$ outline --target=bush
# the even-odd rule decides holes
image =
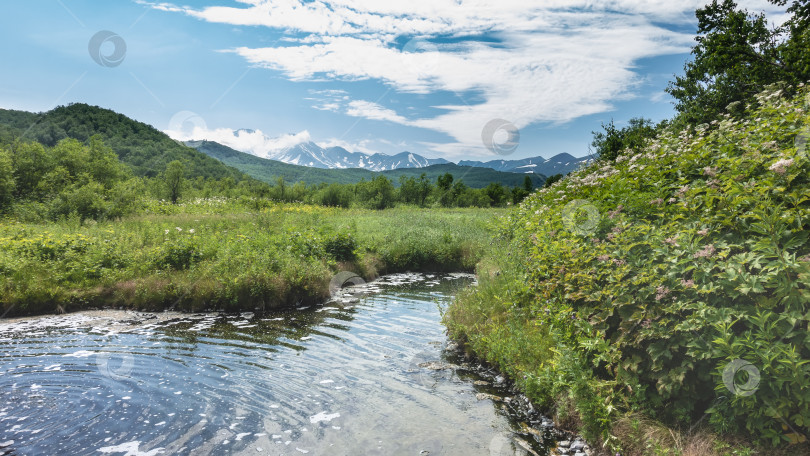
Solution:
[[[507,261],[526,274],[495,290],[530,287],[533,297],[498,309],[466,296],[448,312],[452,334],[467,339],[483,356],[511,368],[528,390],[536,380],[557,391],[590,391],[573,399],[590,429],[609,441],[610,420],[618,411],[639,410],[668,424],[690,426],[709,414],[708,422],[721,432],[743,433],[758,441],[778,445],[810,431],[810,246],[810,161],[803,138],[810,137],[809,99],[786,100],[775,90],[758,96],[761,107],[739,122],[727,115],[710,128],[706,125],[692,131],[665,131],[638,153],[617,156],[614,162],[600,161],[528,197],[504,225],[502,235],[510,244]],[[493,334],[515,313],[527,316],[535,326],[552,329],[547,338],[557,347],[520,364],[509,358],[497,361],[495,347],[516,344]],[[588,370],[589,388],[560,373],[560,366],[570,365],[571,352]],[[491,287],[483,276],[480,293]],[[456,316],[478,315],[468,321]]]
[[[0,213],[5,212],[9,207],[12,201],[15,187],[11,156],[4,150],[0,148]]]
[[[88,219],[99,220],[105,218],[111,206],[104,199],[105,190],[100,184],[96,182],[91,182],[84,185],[75,185],[62,192],[51,204],[50,214],[53,219],[63,217],[67,217],[74,214],[78,216],[81,223]]]
[[[356,239],[351,233],[342,232],[333,235],[326,238],[324,242],[324,251],[337,261],[354,261],[357,257],[356,250],[358,246]]]
[[[316,193],[315,200],[323,206],[348,208],[350,206],[353,195],[349,189],[344,185],[334,184],[334,183],[327,186],[317,194]]]
[[[201,249],[197,242],[192,237],[184,236],[180,236],[166,243],[158,249],[156,262],[158,267],[179,270],[184,270],[199,262],[203,257]]]

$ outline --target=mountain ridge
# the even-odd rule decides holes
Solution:
[[[463,166],[486,167],[500,171],[511,172],[533,172],[550,176],[556,174],[566,174],[575,170],[581,166],[592,161],[592,157],[582,157],[578,158],[566,153],[561,153],[547,159],[540,157],[534,157],[512,160],[493,160],[485,162],[466,160],[459,161],[458,164]]]
[[[437,164],[446,164],[451,162],[441,158],[431,159],[406,151],[391,155],[380,153],[369,154],[361,152],[351,152],[341,146],[335,146],[324,148],[312,141],[308,141],[293,146],[287,147],[275,152],[269,153],[263,157],[256,155],[261,158],[266,158],[291,164],[326,169],[343,169],[352,168],[367,169],[371,171],[383,171],[404,168],[421,168]]]
[[[428,158],[416,153],[405,151],[392,155],[377,153],[351,152],[341,146],[322,147],[313,141],[309,140],[298,144],[262,154],[238,149],[228,141],[217,142],[227,147],[262,158],[274,160],[290,164],[323,169],[367,169],[371,171],[383,171],[406,168],[424,168],[432,165],[454,163],[442,158]],[[534,173],[548,176],[556,174],[566,174],[591,161],[591,157],[575,157],[567,153],[560,153],[548,159],[539,156],[513,160],[499,159],[487,161],[461,160],[455,165],[494,169],[498,172]],[[256,130],[248,129],[240,129],[236,132],[261,133]]]
[[[482,167],[461,166],[454,163],[439,163],[420,168],[401,168],[392,170],[376,171],[360,168],[329,169],[290,164],[240,151],[216,142],[203,140],[201,141],[187,141],[185,144],[238,170],[258,180],[270,183],[281,177],[288,182],[303,182],[308,184],[331,183],[354,183],[364,180],[371,180],[374,176],[381,174],[389,178],[397,185],[400,176],[413,177],[417,178],[423,173],[434,182],[438,176],[449,173],[457,180],[461,180],[471,188],[482,188],[493,182],[513,187],[522,185],[526,174],[504,172]],[[529,174],[533,185],[539,188],[545,181],[545,175]]]

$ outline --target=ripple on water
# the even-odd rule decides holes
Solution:
[[[229,454],[271,452],[325,454],[420,454],[486,454],[491,438],[511,431],[508,419],[497,413],[490,401],[478,401],[472,382],[460,379],[453,367],[435,369],[446,341],[439,312],[457,290],[474,282],[474,276],[463,274],[440,275],[398,274],[343,292],[361,299],[352,306],[325,306],[262,314],[194,314],[118,312],[96,312],[10,321],[0,325],[0,445],[28,454]]]

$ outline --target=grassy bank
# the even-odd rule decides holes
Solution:
[[[6,316],[108,306],[145,309],[173,308],[179,310],[269,308],[322,301],[327,298],[330,279],[339,271],[350,270],[368,279],[383,273],[404,271],[473,270],[492,240],[488,222],[503,211],[495,209],[428,209],[400,208],[383,211],[329,208],[297,204],[273,204],[242,199],[238,201],[217,198],[197,200],[176,205],[152,201],[141,214],[113,222],[67,220],[59,223],[29,224],[6,220],[0,223],[0,304]]]
[[[451,333],[477,355],[508,373],[529,396],[555,413],[560,423],[579,430],[607,451],[630,455],[675,455],[810,454],[806,438],[810,431],[810,194],[808,147],[810,136],[810,98],[806,90],[791,100],[775,88],[759,95],[744,115],[724,115],[719,121],[687,131],[666,130],[639,153],[626,151],[613,161],[598,162],[531,196],[504,220],[499,232],[499,246],[479,264],[479,286],[461,295],[444,316]]]

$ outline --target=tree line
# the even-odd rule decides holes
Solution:
[[[401,176],[396,183],[382,175],[353,184],[326,184],[308,185],[302,182],[290,183],[279,177],[272,185],[253,179],[237,180],[230,176],[222,178],[190,176],[188,164],[179,159],[168,163],[164,170],[153,177],[136,175],[131,166],[120,161],[118,155],[97,135],[90,137],[87,142],[66,138],[49,147],[38,142],[17,140],[0,146],[0,213],[11,213],[23,219],[56,220],[67,217],[77,217],[81,220],[115,219],[137,212],[147,199],[164,200],[177,204],[192,198],[228,197],[233,199],[242,197],[282,202],[299,202],[344,208],[353,207],[384,209],[400,205],[424,207],[501,207],[518,203],[533,190],[531,179],[526,175],[523,185],[511,188],[494,182],[484,188],[474,190],[448,172],[432,181],[423,174],[418,178]]]
[[[651,120],[640,117],[630,119],[625,127],[617,128],[613,120],[603,125],[601,131],[594,132],[592,145],[599,158],[611,161],[627,148],[639,152],[647,140],[652,139],[669,125],[678,130],[693,128],[703,124],[710,128],[713,121],[725,112],[739,118],[759,107],[755,96],[769,86],[776,85],[789,92],[794,92],[799,85],[810,81],[810,3],[806,0],[768,0],[774,5],[785,6],[788,18],[782,25],[772,26],[765,15],[742,9],[732,0],[714,0],[703,8],[697,9],[698,31],[692,51],[692,59],[685,64],[683,74],[675,77],[665,90],[674,98],[676,114],[675,118],[655,124]]]

